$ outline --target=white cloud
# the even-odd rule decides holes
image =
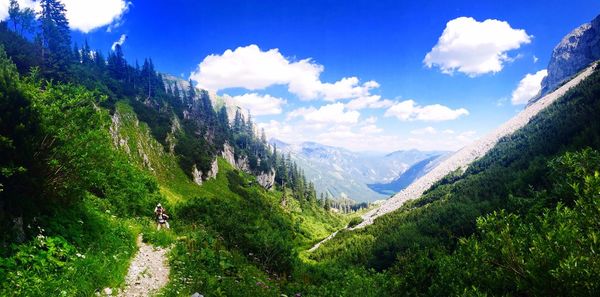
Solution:
[[[128,10],[131,3],[124,0],[62,0],[66,10],[66,16],[69,22],[70,28],[74,30],[78,30],[84,33],[88,33],[94,29],[121,22],[123,16]],[[38,12],[41,10],[39,2],[35,2],[30,0],[19,0],[18,2],[21,8],[27,7],[33,9]],[[0,19],[5,20],[8,16],[9,0],[0,0]]]
[[[532,98],[538,94],[541,88],[541,83],[543,78],[547,76],[547,71],[548,70],[544,69],[539,71],[534,74],[526,74],[524,78],[520,81],[518,86],[512,93],[511,101],[513,105],[525,104]]]
[[[262,95],[255,93],[248,93],[243,95],[235,96],[231,97],[231,98],[235,104],[245,109],[249,110],[251,114],[255,116],[268,115],[274,115],[282,113],[282,106],[288,102],[284,99],[280,98],[269,95]]]
[[[388,117],[393,116],[403,121],[412,121],[416,120],[429,121],[440,121],[453,120],[463,115],[468,115],[469,113],[465,108],[453,109],[439,104],[427,105],[422,107],[417,105],[414,100],[407,100],[395,104],[385,112],[384,116]]]
[[[67,10],[66,15],[69,21],[71,28],[87,33],[95,29],[109,25],[116,22],[120,22],[122,17],[128,10],[131,3],[123,0],[62,0]]]
[[[422,129],[417,129],[410,131],[411,134],[416,135],[425,135],[429,134],[430,135],[437,134],[437,130],[434,128],[430,126],[429,127],[421,128]]]
[[[8,9],[10,4],[10,0],[0,0],[0,20],[4,20],[8,18],[9,14],[8,13]],[[17,1],[21,9],[28,8],[32,9],[36,11],[39,11],[39,3],[29,0],[19,0]]]
[[[370,125],[362,126],[359,130],[361,134],[372,134],[379,133],[383,132],[383,129],[380,128],[373,124]]]
[[[126,40],[127,36],[126,34],[122,34],[119,39],[112,44],[111,48],[114,52],[117,45],[122,46]]]
[[[532,36],[528,35],[524,29],[513,29],[508,22],[491,19],[479,22],[470,17],[459,17],[448,22],[437,43],[425,57],[423,61],[428,68],[439,67],[443,73],[450,74],[458,71],[472,77],[491,72],[495,73],[501,71],[504,63],[512,61],[507,52],[511,50],[518,49],[521,45],[530,43]]]
[[[317,109],[313,107],[305,108],[300,108],[290,112],[287,116],[288,119],[292,119],[298,117],[303,117],[306,122],[313,123],[326,123],[349,124],[357,123],[361,113],[357,111],[345,111],[344,104],[340,103],[331,104],[325,105]]]
[[[369,96],[365,96],[354,99],[345,104],[347,108],[353,110],[358,110],[366,108],[382,108],[389,107],[393,105],[393,101],[387,99],[381,100],[381,96],[377,95],[373,95]]]
[[[275,120],[271,120],[266,123],[257,123],[258,129],[264,129],[266,134],[268,138],[275,138],[284,141],[288,141],[293,140],[296,136],[296,140],[299,135],[296,134],[293,127],[288,124],[283,124],[280,122]]]
[[[264,123],[257,123],[259,128],[264,128],[268,138],[273,137],[288,143],[299,143],[305,141],[312,141],[328,145],[347,148],[356,151],[372,151],[389,152],[397,150],[415,149],[424,150],[457,150],[477,139],[476,131],[456,132],[449,130],[436,131],[435,138],[428,134],[390,135],[375,125],[377,118],[371,117],[356,124],[322,124],[316,125],[304,122],[291,124],[274,120]]]
[[[320,75],[324,70],[323,66],[316,63],[309,58],[297,61],[292,61],[286,58],[276,49],[271,49],[263,52],[258,46],[254,44],[232,50],[228,49],[221,55],[209,55],[199,64],[197,69],[191,73],[190,78],[198,83],[199,87],[213,91],[217,91],[229,88],[244,88],[250,90],[259,90],[275,85],[287,85],[288,91],[305,100],[309,100],[321,98],[328,101],[334,101],[340,99],[356,98],[369,95],[370,90],[380,86],[376,81],[368,81],[362,84],[357,77],[346,77],[334,83],[321,82]]]

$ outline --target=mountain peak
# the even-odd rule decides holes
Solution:
[[[531,100],[530,103],[534,102],[554,90],[596,60],[600,59],[600,15],[589,23],[583,24],[566,35],[554,49],[548,67],[548,75],[543,79],[541,91],[540,95]]]

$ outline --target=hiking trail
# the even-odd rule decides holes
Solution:
[[[163,248],[157,247],[147,244],[142,241],[142,234],[137,237],[137,244],[139,249],[135,257],[131,263],[125,280],[126,282],[125,287],[119,292],[118,296],[127,297],[150,296],[166,285],[169,279],[169,275],[170,269],[167,262],[167,254],[170,248]]]

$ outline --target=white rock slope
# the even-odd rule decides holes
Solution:
[[[530,105],[525,109],[491,133],[483,138],[457,152],[441,163],[427,174],[418,179],[405,189],[386,201],[379,207],[363,215],[364,221],[354,228],[360,228],[372,224],[375,218],[395,210],[402,206],[406,201],[418,198],[435,183],[448,174],[458,169],[465,169],[474,161],[483,156],[503,137],[511,134],[528,123],[530,119],[557,99],[564,95],[567,90],[576,85],[591,74],[595,63],[594,63],[570,81],[552,93],[542,98],[538,101]]]

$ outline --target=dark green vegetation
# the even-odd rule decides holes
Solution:
[[[145,240],[159,246],[174,246],[170,255],[171,279],[160,295],[177,296],[199,292],[207,296],[288,296],[300,293],[304,296],[491,295],[524,295],[599,296],[599,265],[600,165],[600,71],[595,73],[513,135],[499,142],[497,146],[463,173],[450,174],[419,199],[380,219],[364,230],[344,231],[313,253],[305,252],[310,246],[339,228],[361,222],[332,214],[316,196],[312,186],[293,162],[266,147],[266,137],[256,137],[252,121],[237,113],[230,124],[225,108],[215,110],[207,93],[166,81],[148,58],[141,67],[128,65],[119,46],[105,58],[85,45],[73,51],[60,2],[44,0],[44,14],[34,30],[27,11],[12,8],[10,23],[0,25],[0,161],[0,296],[90,296],[102,288],[120,286],[135,248],[135,236],[142,232]],[[172,231],[155,232],[151,212],[158,201],[164,204],[172,219]],[[220,156],[227,142],[238,159],[248,159],[248,172],[239,171]],[[253,175],[276,171],[274,189],[265,191]],[[191,169],[195,166],[206,175],[202,187],[191,181]],[[206,176],[216,157],[219,171],[215,179]]]
[[[0,258],[0,296],[89,296],[105,287],[117,287],[122,285],[129,262],[135,250],[135,235],[143,231],[145,241],[164,246],[174,244],[171,260],[174,270],[171,283],[165,290],[165,295],[179,295],[183,292],[201,291],[210,294],[277,295],[299,260],[298,252],[344,225],[343,219],[325,211],[312,186],[293,162],[268,148],[265,137],[255,136],[252,120],[243,117],[239,111],[230,125],[225,108],[215,110],[207,94],[192,88],[180,90],[177,84],[167,83],[148,58],[141,67],[128,65],[119,47],[105,59],[100,52],[92,51],[87,44],[82,47],[72,46],[62,4],[57,0],[42,1],[43,12],[32,30],[22,30],[25,11],[13,6],[9,22],[0,24],[0,151]],[[171,231],[155,232],[152,220],[154,204],[163,202],[173,219]],[[239,172],[219,156],[228,142],[237,159],[247,159],[248,173]],[[215,159],[220,167],[216,179],[207,179],[201,187],[190,180],[194,165],[206,175]],[[252,174],[268,173],[277,168],[274,189],[269,191],[260,186]]]
[[[371,226],[359,231],[343,232],[312,255],[313,259],[333,265],[371,268],[387,275],[391,281],[380,285],[386,288],[381,294],[422,295],[442,296],[447,295],[529,295],[594,296],[598,294],[600,285],[594,277],[600,268],[597,252],[599,245],[598,237],[599,175],[600,123],[597,116],[600,112],[600,73],[597,69],[591,76],[533,119],[528,125],[498,143],[486,156],[472,164],[465,172],[450,175],[430,189],[419,199],[408,203],[394,213],[381,217]]]

